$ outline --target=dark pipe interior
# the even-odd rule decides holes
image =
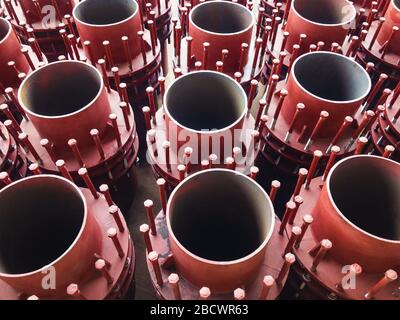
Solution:
[[[98,73],[91,67],[82,63],[64,62],[52,64],[42,68],[27,78],[20,90],[21,90],[21,101],[26,108],[32,112],[44,116],[61,116],[69,114],[79,110],[88,105],[98,94],[101,88],[102,80]]]
[[[71,184],[54,177],[39,177],[22,181],[0,192],[0,272],[10,274],[21,274],[35,271],[50,264],[66,251],[76,238],[82,226],[84,215],[84,206],[81,196]]]
[[[253,20],[252,15],[245,7],[227,2],[214,1],[212,2],[208,2],[203,5],[198,6],[193,9],[192,18],[193,23],[200,28],[210,32],[225,34],[226,33],[236,33],[247,29],[251,24]]]
[[[246,99],[239,85],[229,78],[220,74],[209,72],[196,72],[180,78],[170,86],[166,98],[166,106],[171,116],[180,124],[193,130],[216,130],[228,127],[238,120],[246,107]]]
[[[130,17],[134,14],[137,9],[137,4],[132,0],[85,0],[79,4],[76,8],[74,13],[76,18],[81,21],[88,24],[97,25],[106,25],[120,22]]]
[[[352,158],[342,163],[333,171],[329,182],[329,186],[332,196],[334,202],[340,211],[353,223],[365,231],[379,237],[391,240],[400,240],[400,171],[398,165],[380,158],[364,157],[359,158]]]
[[[8,24],[6,20],[2,19],[0,19],[0,41],[2,41],[7,35],[10,29],[10,25]]]
[[[264,242],[272,223],[273,210],[261,190],[251,181],[235,173],[222,171],[210,171],[193,177],[179,188],[171,201],[169,215],[172,229],[178,241],[189,251],[199,257],[215,261],[230,261],[242,258],[252,253]]]
[[[299,15],[311,21],[322,24],[340,24],[350,20],[351,16],[354,15],[354,10],[348,2],[343,0],[294,0],[293,4],[295,9]]]
[[[294,74],[299,84],[309,92],[321,98],[338,102],[359,99],[365,95],[370,88],[370,82],[368,76],[361,66],[354,62],[340,55],[321,52],[304,55],[296,61],[294,69]]]
[[[393,0],[393,2],[395,6],[399,11],[400,9],[400,0]]]

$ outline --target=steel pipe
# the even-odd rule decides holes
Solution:
[[[149,237],[153,252],[149,252],[149,259],[157,253],[161,256],[168,257],[159,269],[149,262],[150,274],[158,295],[161,299],[200,299],[198,288],[207,287],[209,292],[208,299],[231,299],[236,288],[246,287],[245,294],[248,299],[274,299],[278,296],[287,276],[288,267],[292,261],[290,254],[284,258],[287,238],[278,234],[280,223],[275,217],[273,205],[264,190],[250,178],[227,169],[212,169],[194,174],[180,183],[169,198],[165,216],[160,214],[156,219],[158,228],[168,227],[168,239],[161,240],[157,232]],[[162,279],[171,271],[179,281],[180,296],[173,294],[174,288],[169,287]],[[262,294],[263,282],[266,276],[273,279],[268,295]],[[186,215],[190,210],[191,216]],[[227,198],[232,199],[227,203]],[[273,270],[273,265],[278,268]]]
[[[302,44],[300,51],[302,53],[307,52],[310,45],[316,44],[320,41],[325,43],[324,49],[330,49],[332,43],[342,44],[352,23],[354,23],[356,16],[356,10],[352,4],[346,0],[293,0],[289,13],[288,19],[285,27],[285,31],[289,32],[289,36],[285,48],[289,53],[292,49],[293,45],[298,43],[301,34],[307,35]]]
[[[262,153],[268,161],[273,163],[286,173],[296,176],[300,168],[309,168],[314,161],[317,169],[312,175],[323,174],[320,170],[327,162],[333,146],[340,147],[339,151],[336,155],[340,158],[351,154],[355,151],[357,139],[364,133],[368,131],[375,117],[375,113],[371,111],[365,111],[365,101],[371,90],[371,81],[367,72],[359,65],[351,59],[340,54],[329,52],[312,52],[300,56],[293,64],[287,81],[277,82],[277,77],[267,88],[266,95],[267,103],[264,113],[268,117],[262,131],[262,135],[266,143]],[[315,153],[319,154],[319,161],[315,162]]]
[[[202,67],[206,69],[214,69],[215,63],[221,59],[221,50],[226,49],[230,50],[228,57],[224,62],[224,69],[228,72],[234,72],[239,71],[239,59],[241,52],[241,44],[246,43],[250,46],[254,23],[254,19],[250,10],[240,5],[226,1],[219,2],[215,1],[209,1],[198,5],[192,9],[189,15],[189,36],[193,37],[192,48],[192,53],[196,58],[196,60],[201,60],[203,55],[203,43],[206,42],[210,43],[208,65]],[[220,16],[224,16],[223,21]]]
[[[87,0],[78,3],[73,10],[73,14],[82,43],[85,41],[90,41],[92,54],[96,62],[100,59],[104,58],[104,50],[103,41],[110,41],[110,48],[113,60],[116,64],[126,62],[126,58],[121,37],[128,36],[128,45],[130,49],[132,57],[140,54],[140,46],[136,45],[137,32],[141,30],[141,23],[139,13],[139,8],[137,2],[133,0],[116,0],[112,2],[101,0]]]
[[[305,126],[309,128],[317,121],[320,114],[323,109],[330,114],[329,122],[324,128],[319,131],[318,137],[326,137],[333,136],[337,131],[342,123],[345,116],[354,116],[359,109],[363,101],[369,93],[371,89],[371,81],[366,71],[359,65],[350,59],[339,54],[324,52],[319,53],[309,53],[302,56],[295,61],[287,82],[286,90],[290,92],[282,107],[282,116],[286,122],[290,122],[296,111],[296,105],[299,103],[304,103],[306,107],[307,117],[300,118],[294,130],[299,131]]]
[[[398,202],[398,176],[400,172],[399,164],[391,160],[380,157],[367,155],[358,155],[341,160],[328,170],[327,178],[315,178],[307,188],[302,188],[299,195],[305,200],[294,220],[294,224],[308,223],[309,227],[304,232],[302,239],[295,247],[295,253],[298,263],[294,268],[300,279],[297,296],[327,299],[383,299],[387,300],[396,299],[396,291],[398,286],[395,281],[400,267],[399,244],[399,231],[395,222],[398,218],[397,208]],[[312,219],[303,220],[311,213]]]
[[[254,118],[248,113],[246,94],[240,85],[228,76],[214,71],[199,71],[186,74],[175,80],[166,91],[163,102],[163,107],[154,115],[148,110],[149,117],[147,133],[148,156],[157,176],[164,177],[172,188],[181,180],[178,168],[179,164],[188,167],[185,174],[189,174],[208,166],[215,167],[231,166],[225,160],[233,156],[236,170],[249,174],[258,149],[258,133],[254,132]],[[207,160],[207,166],[200,165]]]
[[[385,6],[385,9],[387,7],[386,13],[377,20],[371,22],[368,28],[366,28],[364,37],[365,41],[362,42],[356,57],[358,61],[364,65],[368,63],[373,63],[374,67],[371,72],[376,82],[381,74],[386,74],[388,78],[386,85],[392,89],[396,86],[400,79],[400,72],[399,65],[400,57],[399,32],[398,30],[400,26],[400,3],[396,0],[389,0]],[[360,24],[357,29],[362,29]]]
[[[107,92],[99,71],[88,64],[76,61],[64,61],[52,63],[33,72],[24,80],[19,90],[19,101],[29,118],[21,123],[21,131],[26,137],[31,146],[28,153],[29,160],[37,162],[45,172],[58,173],[57,160],[62,160],[66,162],[66,166],[74,178],[79,178],[78,172],[83,167],[87,168],[97,184],[105,183],[113,183],[126,174],[134,163],[138,150],[138,142],[133,114],[126,109],[121,108],[121,99],[117,93],[113,91]]]
[[[0,275],[1,298],[6,299],[25,299],[33,294],[42,299],[72,299],[67,290],[74,283],[86,299],[104,299],[124,296],[132,280],[134,264],[134,256],[133,245],[128,231],[118,232],[116,236],[121,247],[123,256],[119,257],[112,242],[107,235],[107,228],[116,224],[113,218],[108,212],[108,206],[104,198],[94,199],[87,189],[80,189],[66,179],[50,175],[41,175],[23,179],[8,186],[0,192],[0,200],[3,243],[8,245],[0,247],[0,258],[1,262]],[[95,267],[100,259],[108,262],[108,273],[112,279],[108,284]],[[43,286],[43,278],[53,271],[54,282],[51,291]],[[125,221],[120,217],[121,222],[126,229]],[[19,202],[15,199],[25,199]]]
[[[71,16],[72,8],[76,0],[67,1],[57,0],[39,0],[35,1],[27,0],[22,0],[16,1],[4,0],[8,15],[11,19],[12,24],[23,43],[28,44],[30,39],[35,39],[35,41],[46,56],[51,61],[55,61],[59,55],[65,55],[66,53],[63,43],[63,40],[59,33],[60,29],[67,28],[74,33],[74,25]]]
[[[344,264],[359,263],[366,272],[383,272],[390,268],[398,267],[400,263],[399,247],[400,243],[400,230],[397,225],[398,217],[398,198],[400,166],[393,161],[379,157],[360,155],[343,160],[335,165],[328,176],[324,187],[313,211],[314,221],[312,225],[312,231],[317,239],[328,238],[335,244],[331,251],[332,256]]]

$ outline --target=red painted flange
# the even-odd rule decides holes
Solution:
[[[154,289],[157,295],[158,299],[165,300],[174,300],[173,290],[169,284],[167,278],[172,273],[177,273],[171,254],[169,243],[169,237],[165,217],[162,211],[156,216],[156,223],[158,232],[156,236],[150,235],[153,250],[159,254],[159,261],[161,268],[161,274],[164,281],[162,286],[158,285],[152,264],[147,258],[147,265]],[[284,260],[281,255],[287,244],[287,239],[286,235],[279,235],[278,232],[280,225],[279,219],[276,216],[276,222],[272,237],[268,245],[267,251],[262,267],[255,278],[254,282],[245,288],[246,295],[246,299],[252,300],[256,300],[260,298],[260,294],[262,290],[262,286],[265,275],[271,275],[275,280],[278,276]],[[199,295],[200,287],[194,285],[180,275],[179,285],[183,300],[193,300],[202,299]],[[287,280],[287,274],[281,285],[274,283],[268,295],[268,300],[274,300],[278,298]],[[233,300],[233,292],[227,293],[212,293],[209,297],[210,300]]]
[[[42,170],[49,173],[58,174],[60,169],[56,164],[57,160],[63,160],[67,169],[75,180],[79,181],[78,170],[84,166],[96,184],[112,184],[126,174],[135,162],[139,146],[133,114],[127,106],[121,109],[122,104],[119,95],[114,91],[107,92],[104,86],[100,75],[96,69],[82,62],[72,61],[65,61],[50,64],[33,73],[25,81],[20,87],[19,100],[29,117],[29,121],[23,120],[21,127],[22,131],[26,133],[37,155],[30,150],[27,155],[30,161],[39,163]],[[31,108],[35,108],[34,103],[25,97],[25,90],[29,90],[31,81],[38,84],[35,79],[39,78],[55,80],[54,75],[60,76],[63,72],[67,72],[64,77],[66,81],[74,72],[77,77],[88,72],[100,80],[98,95],[85,107],[75,112],[66,111],[66,114],[59,116],[51,117],[35,113]],[[95,141],[92,129],[96,129],[102,152]],[[75,152],[70,139],[75,139],[79,155]],[[37,90],[46,90],[40,84]],[[81,123],[78,127],[74,127],[77,120]],[[43,139],[48,139],[47,143],[43,143]],[[85,82],[89,84],[89,79]]]
[[[7,174],[12,181],[26,176],[27,172],[27,160],[24,154],[21,149],[16,143],[14,138],[8,131],[4,125],[0,122],[0,161],[0,169],[1,175]],[[4,182],[6,181],[1,181],[0,188],[4,187]],[[3,175],[1,179],[5,178]]]
[[[33,295],[41,299],[86,299],[90,300],[119,299],[124,298],[132,285],[135,268],[135,252],[125,219],[118,209],[114,219],[114,214],[110,214],[108,202],[101,194],[96,200],[88,189],[79,189],[66,179],[50,175],[39,175],[15,182],[6,188],[12,188],[37,181],[43,186],[51,180],[55,188],[60,184],[67,185],[75,190],[80,190],[87,214],[87,217],[83,220],[82,231],[68,250],[55,260],[51,265],[55,267],[56,272],[56,290],[47,290],[41,287],[41,280],[46,274],[41,273],[41,269],[31,273],[18,276],[11,276],[0,272],[0,285],[1,291],[0,298],[8,300],[26,299]],[[105,269],[111,280],[103,275],[100,267],[94,264],[99,260],[105,260]],[[76,284],[79,288],[75,294],[68,293],[70,284]],[[120,246],[118,250],[109,235],[116,231],[116,239]],[[75,265],[80,265],[79,269],[64,271],[60,275],[61,270]],[[5,188],[2,192],[9,190]]]
[[[337,214],[330,203],[331,199],[326,196],[326,186],[328,182],[324,182],[320,176],[312,180],[308,188],[302,187],[300,194],[304,201],[295,216],[293,225],[300,226],[306,230],[300,242],[299,247],[295,246],[293,251],[297,259],[294,268],[302,283],[299,288],[298,294],[300,298],[305,287],[311,290],[315,298],[324,299],[340,299],[365,300],[365,294],[384,276],[386,270],[385,266],[379,270],[368,271],[367,265],[362,265],[357,256],[351,253],[355,246],[368,250],[373,241],[380,241],[381,238],[373,236],[357,227],[346,219],[335,220]],[[360,263],[362,270],[361,274],[356,274],[355,288],[343,289],[339,285],[348,273],[349,269],[342,269],[346,264],[338,258],[338,250],[340,250],[340,256],[345,257],[348,263]],[[396,300],[400,298],[397,281],[393,281],[373,296],[380,300]],[[312,266],[315,259],[315,249],[323,238],[331,241],[332,248],[327,250],[315,270]],[[377,263],[390,264],[389,260],[397,259],[380,246],[379,258],[376,251],[369,257]],[[375,159],[384,159],[364,155],[343,159],[340,163],[361,157]],[[340,238],[343,231],[348,239]],[[339,163],[329,172],[331,176]],[[379,240],[369,240],[363,237],[375,238]],[[287,224],[287,233],[292,226]],[[347,247],[347,252],[343,252],[342,247]],[[389,255],[388,260],[381,256]],[[331,253],[336,246],[335,254]],[[365,254],[358,251],[357,255]],[[313,249],[314,254],[308,253]],[[380,168],[377,164],[374,168]],[[324,227],[320,221],[324,221]],[[334,208],[338,209],[333,202]],[[389,245],[387,240],[385,246]]]
[[[41,50],[50,61],[55,61],[61,55],[65,55],[66,51],[64,45],[63,40],[59,33],[60,30],[67,27],[72,30],[74,27],[70,17],[75,0],[61,1],[63,0],[40,0],[36,1],[37,7],[33,1],[21,0],[19,2],[6,0],[7,4],[6,7],[14,27],[20,37],[24,43],[28,43],[28,39],[32,37],[36,38]]]

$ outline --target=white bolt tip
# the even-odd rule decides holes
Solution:
[[[109,207],[109,213],[113,214],[118,212],[119,210],[119,208],[115,205],[113,205]]]
[[[285,96],[288,95],[288,91],[284,89],[283,88],[280,92],[280,96],[281,95]]]
[[[94,136],[94,135],[98,135],[99,133],[100,132],[96,129],[91,129],[90,132],[90,134]]]
[[[113,237],[117,235],[117,230],[114,228],[109,228],[107,231],[108,238],[109,237]]]
[[[258,85],[258,81],[254,79],[252,80],[251,81],[251,85],[255,85],[254,86]]]
[[[213,162],[215,162],[218,158],[219,157],[215,154],[210,154],[209,156],[209,160]]]
[[[4,180],[5,179],[9,176],[7,172],[3,171],[4,172],[0,172],[0,180]]]
[[[28,297],[27,300],[39,300],[38,296],[34,295],[32,295]]]
[[[303,221],[308,224],[311,224],[313,221],[313,217],[311,215],[307,214],[303,216]]]
[[[81,176],[86,175],[88,172],[86,168],[81,168],[78,170],[78,174]]]
[[[385,272],[385,276],[388,280],[393,281],[397,279],[398,277],[398,276],[397,272],[391,269],[390,269]]]
[[[267,287],[271,287],[274,283],[275,281],[273,277],[269,275],[268,275],[264,277],[263,282]]]
[[[149,225],[145,224],[141,224],[139,228],[140,232],[145,233],[149,231]]]
[[[237,154],[241,153],[241,148],[237,147],[234,147],[233,150],[234,155],[239,155]]]
[[[327,239],[323,239],[321,242],[321,246],[327,249],[333,248],[332,247],[332,243],[331,241]]]
[[[144,112],[150,112],[150,108],[147,106],[146,106],[142,108],[142,112],[146,113]]]
[[[148,199],[144,201],[144,205],[147,209],[148,208],[153,206],[153,201],[149,199]]]
[[[106,184],[101,184],[99,188],[100,192],[107,192],[109,189],[108,185]]]
[[[329,113],[326,111],[321,111],[320,116],[324,118],[325,118],[329,117]]]
[[[233,164],[235,160],[233,160],[235,159],[231,157],[227,157],[225,161],[227,165],[228,164]]]
[[[117,118],[117,115],[115,113],[111,113],[109,116],[109,119],[114,120],[118,119]]]
[[[164,180],[166,179],[161,178],[157,179],[156,183],[160,186],[165,185],[166,181]]]
[[[305,168],[300,168],[299,171],[299,175],[306,176],[308,174],[308,170]]]
[[[276,180],[273,180],[271,184],[272,186],[272,187],[276,188],[280,188],[281,184],[280,181]]]
[[[69,147],[70,146],[75,145],[77,144],[77,140],[75,139],[69,139],[68,142]]]
[[[29,170],[31,170],[31,171],[35,170],[39,168],[39,165],[36,163],[31,163],[33,164],[29,165]]]
[[[25,132],[21,132],[18,136],[19,139],[23,140],[27,138],[27,134]]]
[[[119,72],[119,68],[117,67],[112,67],[111,71],[114,73],[115,73]]]
[[[40,142],[41,146],[46,146],[49,142],[49,140],[47,139],[41,139]]]
[[[65,161],[60,159],[61,160],[57,160],[56,162],[56,166],[59,167],[63,167],[65,165]]]
[[[100,270],[104,268],[106,264],[105,260],[101,259],[97,259],[99,260],[96,260],[95,264],[95,268],[99,270]]]
[[[199,293],[200,297],[204,298],[208,298],[211,294],[211,292],[209,288],[207,287],[202,287],[199,291]]]
[[[257,174],[259,172],[259,168],[255,166],[254,166],[250,168],[250,172],[253,174]]]
[[[241,300],[245,298],[245,291],[243,289],[239,288],[238,288],[234,290],[234,298],[238,300]]]
[[[292,234],[298,235],[297,236],[301,234],[301,228],[297,226],[294,226],[292,229]]]
[[[295,262],[296,260],[295,256],[291,253],[287,253],[285,256],[285,261],[291,264]]]
[[[150,93],[154,92],[154,88],[150,86],[146,88],[146,92],[149,93]]]
[[[162,147],[165,149],[170,147],[170,142],[169,141],[165,141],[162,143]]]
[[[156,135],[156,130],[152,129],[151,129],[147,131],[148,136],[152,137],[153,139]]]
[[[158,253],[154,251],[152,251],[148,253],[148,259],[151,261],[156,261],[158,258]]]
[[[295,195],[294,202],[298,205],[299,205],[303,203],[304,201],[303,197],[302,197],[298,195],[296,197]]]
[[[179,278],[178,274],[174,273],[171,273],[168,277],[168,279],[169,283],[174,284],[178,283],[179,282]]]
[[[79,286],[77,284],[71,283],[73,284],[68,285],[67,290],[67,294],[70,295],[75,295],[79,290]]]
[[[185,171],[186,170],[186,166],[182,164],[179,164],[177,167],[178,171]]]
[[[191,147],[187,147],[184,149],[184,153],[187,155],[191,155],[193,153],[193,149]]]
[[[102,44],[105,45],[105,46],[110,44],[111,43],[107,40],[105,40],[105,42],[104,40]]]
[[[319,150],[315,150],[313,154],[314,154],[314,156],[319,158],[322,157],[323,154],[322,151]]]
[[[336,154],[340,153],[341,150],[339,146],[334,145],[334,146],[331,147],[331,152]]]
[[[289,209],[294,210],[296,207],[296,203],[292,201],[290,201],[286,203],[286,207]]]

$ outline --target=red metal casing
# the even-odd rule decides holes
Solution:
[[[100,195],[97,199],[86,189],[80,189],[65,178],[49,175],[38,175],[12,183],[2,190],[0,194],[2,210],[1,220],[8,221],[7,227],[10,232],[2,231],[4,237],[9,237],[8,246],[18,246],[18,241],[11,234],[22,230],[25,237],[33,236],[26,244],[19,247],[18,254],[25,254],[27,259],[20,260],[19,264],[12,263],[12,257],[2,254],[3,267],[0,275],[1,299],[26,299],[34,294],[40,299],[113,299],[123,297],[132,283],[135,261],[133,246],[124,218],[118,210],[116,219],[108,212],[109,208],[106,200]],[[43,286],[43,279],[49,272],[49,267],[55,267],[55,288],[47,289]],[[110,283],[94,265],[99,258],[107,262],[107,271],[112,279]],[[118,251],[108,235],[110,228],[118,229],[116,238],[120,246]],[[78,284],[80,294],[76,296],[67,295],[67,289],[70,284]],[[45,224],[32,229],[33,216]],[[15,197],[24,197],[25,201],[16,206]],[[58,218],[51,218],[58,205]],[[30,240],[40,244],[28,245]],[[40,246],[42,240],[47,246]],[[68,205],[62,203],[67,200]],[[119,226],[124,229],[119,231]]]

